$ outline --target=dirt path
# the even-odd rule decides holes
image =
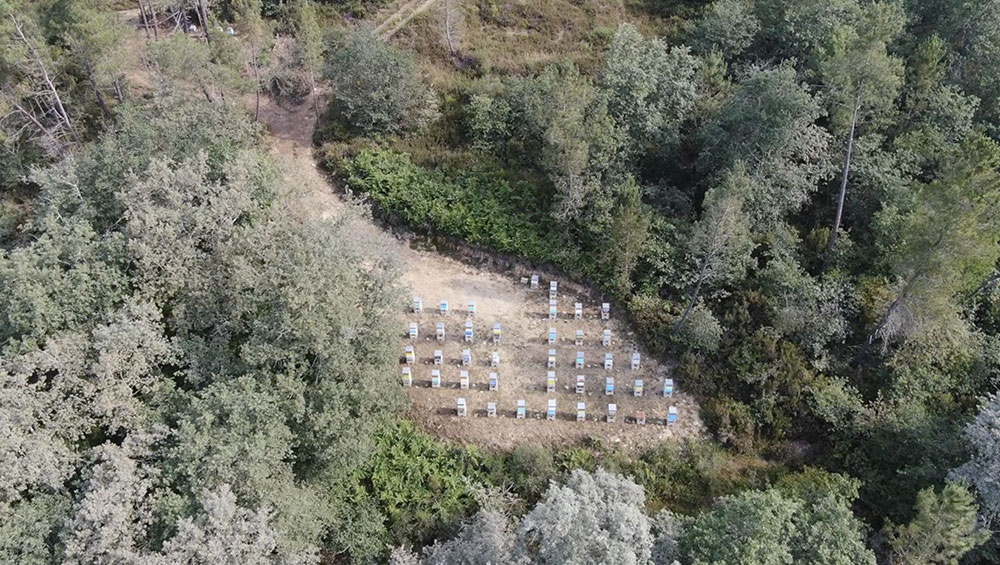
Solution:
[[[387,31],[383,31],[382,35],[384,39],[388,40],[411,20],[418,15],[431,7],[438,0],[425,0],[416,7],[409,11],[397,24]]]
[[[414,6],[423,0],[403,0],[397,2],[376,14],[373,19],[379,21],[374,30],[379,34],[395,22]]]
[[[413,18],[431,7],[431,6],[439,0],[409,0],[394,10],[387,16],[381,17],[381,22],[375,27],[375,31],[380,34],[384,40],[388,40],[403,27]]]
[[[412,401],[410,417],[435,435],[491,448],[509,448],[525,442],[562,444],[594,437],[631,449],[646,446],[668,439],[700,434],[702,427],[694,400],[679,393],[668,399],[659,395],[669,370],[648,357],[633,340],[630,328],[613,314],[610,321],[600,320],[600,305],[562,289],[559,294],[559,319],[548,320],[548,280],[544,275],[537,291],[522,283],[519,275],[490,272],[430,251],[418,250],[386,233],[362,214],[352,215],[350,232],[367,245],[370,253],[389,257],[400,265],[403,283],[424,302],[424,313],[400,312],[400,351],[407,344],[415,347],[417,360],[412,364],[413,386],[407,390]],[[318,170],[311,154],[312,112],[309,103],[291,112],[264,100],[260,118],[272,129],[272,146],[283,163],[287,180],[301,187],[305,207],[322,216],[341,216],[351,208]],[[547,358],[550,347],[558,350],[555,369],[558,385],[554,393],[546,393]],[[672,404],[679,409],[679,423],[671,426],[660,424]],[[471,345],[463,342],[464,323],[473,320],[477,338]],[[503,335],[500,345],[487,342],[494,323],[501,323]],[[549,398],[557,401],[558,418],[552,422],[544,417]],[[571,388],[578,374],[586,376],[586,393],[577,395]],[[460,419],[456,414],[456,400],[461,397],[467,400],[469,415]],[[618,417],[615,423],[605,422],[608,402],[617,404]],[[405,329],[411,321],[419,325],[420,337],[414,340],[407,339]],[[634,379],[643,379],[647,393],[642,397],[632,396]],[[613,397],[604,396],[605,378],[614,377],[617,390]],[[628,368],[632,353],[639,351],[643,358],[638,372]],[[520,420],[514,417],[518,400],[526,400],[527,418]],[[499,373],[499,391],[488,391],[489,372]],[[459,389],[459,371],[469,371],[470,390]],[[586,422],[576,422],[577,402],[586,402]],[[584,303],[584,320],[573,320],[573,303]],[[433,369],[441,371],[442,388],[429,387]],[[473,363],[467,367],[461,367],[462,349],[471,349]],[[450,302],[451,316],[441,316],[437,311],[441,299]],[[613,336],[610,348],[600,344],[603,329],[610,329]],[[577,350],[585,353],[585,367],[577,370],[573,365]],[[614,370],[604,370],[603,357],[608,351],[614,355]],[[486,418],[487,402],[497,403],[498,418]],[[435,340],[435,325],[445,323],[446,340]],[[648,421],[644,426],[632,422],[637,411],[645,411]],[[557,328],[558,344],[547,344],[548,328]],[[490,368],[490,356],[495,350],[500,356],[500,368]],[[433,366],[434,350],[442,350],[444,365]],[[467,318],[467,303],[476,302],[477,316]],[[575,345],[575,331],[584,330],[584,345]]]

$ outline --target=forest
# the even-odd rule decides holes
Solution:
[[[292,564],[979,565],[1000,561],[1000,0],[0,0],[0,564]],[[498,450],[441,439],[408,418],[409,401],[398,377],[400,318],[410,296],[393,259],[374,252],[347,212],[326,218],[312,213],[263,116],[271,106],[301,109],[310,126],[310,158],[337,192],[359,199],[385,231],[411,234],[443,252],[457,245],[558,272],[605,295],[699,407],[706,437],[649,444],[637,453],[598,440]]]

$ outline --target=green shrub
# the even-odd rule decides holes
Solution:
[[[529,502],[534,502],[538,500],[548,487],[550,481],[556,477],[557,473],[552,451],[537,444],[528,444],[519,446],[504,456],[504,480],[512,482],[517,493]]]
[[[673,342],[672,334],[675,317],[673,313],[671,303],[656,296],[645,294],[635,294],[630,300],[628,306],[640,333],[645,338],[647,346],[655,353],[664,352]]]
[[[503,171],[483,168],[457,171],[445,170],[430,171],[415,165],[408,156],[386,150],[363,150],[354,157],[343,162],[340,171],[350,188],[368,194],[383,212],[415,228],[457,237],[475,245],[487,246],[497,251],[540,261],[550,262],[575,273],[592,271],[582,253],[551,228],[548,214],[549,204],[527,183],[509,180]]]
[[[726,397],[712,399],[705,404],[703,414],[706,424],[720,442],[741,452],[749,452],[754,446],[757,433],[757,426],[755,417],[750,407],[743,403]]]
[[[410,55],[388,44],[372,29],[361,27],[332,34],[327,53],[324,77],[330,81],[332,91],[328,119],[333,119],[342,124],[349,132],[364,135],[391,134],[412,130],[429,122],[436,114],[436,99],[421,77],[415,62]],[[332,134],[343,133],[332,130]]]
[[[370,465],[363,473],[361,483],[368,487],[369,494],[377,503],[387,520],[388,533],[395,542],[412,541],[427,542],[442,535],[475,510],[476,503],[469,485],[487,482],[491,457],[473,448],[453,447],[446,443],[437,441],[407,421],[401,421],[394,426],[387,427],[378,437],[378,449]]]
[[[576,446],[559,451],[556,455],[556,464],[561,471],[567,473],[576,469],[582,469],[588,471],[594,471],[598,466],[598,456],[593,448],[582,446]]]
[[[678,513],[692,515],[708,507],[719,497],[737,493],[750,488],[764,488],[786,472],[785,468],[753,457],[732,455],[716,444],[699,441],[688,441],[683,443],[665,443],[644,453],[637,459],[631,459],[627,467],[622,472],[632,476],[645,489],[648,509],[653,513],[665,508]]]

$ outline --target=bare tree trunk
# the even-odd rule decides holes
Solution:
[[[456,56],[461,45],[463,16],[462,9],[462,0],[444,0],[441,6],[443,20],[441,24],[444,37],[450,56]]]
[[[827,254],[833,251],[837,240],[838,234],[842,219],[842,215],[846,197],[846,193],[850,171],[854,140],[857,122],[860,109],[860,100],[856,99],[853,111],[848,139],[846,144],[845,157],[842,170],[841,183],[836,214],[831,228],[831,232],[826,250]]]
[[[868,353],[880,334],[888,323],[891,317],[895,312],[903,303],[906,295],[901,293],[889,306],[884,313],[878,325],[870,334],[854,359],[854,364],[859,365],[867,357]]]
[[[25,45],[32,60],[38,69],[45,84],[49,94],[52,98],[53,104],[59,119],[75,142],[79,143],[80,139],[64,106],[58,91],[48,72],[48,70],[41,56],[24,34],[23,29],[20,23],[13,14],[9,14],[17,34],[20,39]]]
[[[211,44],[211,41],[208,27],[209,25],[207,10],[203,0],[197,0],[197,6],[196,11],[202,24],[205,38],[207,43]]]
[[[259,67],[259,60],[257,55],[256,44],[256,40],[250,40],[250,49],[252,50],[251,61],[252,70],[256,85],[255,92],[255,105],[254,122],[259,121],[260,99],[262,85],[260,80]]]
[[[120,103],[124,102],[126,97],[125,90],[121,84],[121,77],[116,77],[113,83],[114,90],[116,99]]]
[[[966,296],[965,301],[970,300],[990,287],[1000,281],[1000,270],[997,270],[991,275],[973,291]]]
[[[88,77],[88,81],[90,84],[92,89],[95,94],[98,104],[98,105],[101,110],[103,115],[108,118],[112,118],[112,115],[104,97],[96,83],[91,77]]]
[[[704,273],[708,262],[706,259],[699,270],[699,276],[695,287],[690,297],[687,305],[682,315],[674,325],[673,330],[675,333],[684,327],[700,293],[700,289],[705,278]]]
[[[719,240],[722,232],[726,217],[724,216],[716,222],[713,230],[711,240],[711,244],[708,248],[708,252],[702,260],[698,270],[697,281],[683,313],[673,327],[674,332],[679,331],[686,323],[693,309],[700,294],[700,290],[703,283],[707,277],[707,271],[710,263],[721,251],[727,242]],[[733,209],[728,207],[726,215]]]
[[[310,83],[310,89],[313,105],[314,114],[316,119],[318,120],[320,116],[318,96],[316,90],[316,83],[314,70],[310,68],[308,72],[309,79]]]
[[[85,65],[85,70],[88,82],[91,86],[103,115],[107,118],[111,118],[112,114],[100,89],[95,79],[94,78],[92,70],[89,64]]]
[[[65,153],[63,145],[58,142],[58,136],[52,130],[41,123],[34,113],[30,109],[26,108],[19,102],[15,100],[11,100],[11,104],[15,111],[31,123],[39,133],[37,134],[43,139],[52,140],[52,148],[55,152],[55,156],[60,157]]]
[[[713,251],[705,257],[704,257],[698,271],[698,277],[696,285],[690,297],[687,305],[682,315],[674,325],[672,330],[675,332],[679,331],[686,323],[700,294],[700,289],[706,277],[706,273],[709,263],[716,255],[716,251]],[[717,239],[721,230],[721,222],[717,225],[713,236],[713,240]]]
[[[452,0],[445,0],[444,6],[445,16],[445,34],[450,54],[454,56],[456,52],[453,35],[453,30],[452,28],[454,24],[453,19]]]
[[[139,7],[142,19],[143,28],[146,36],[147,42],[150,38],[149,21],[147,15],[146,9],[141,0],[137,0],[138,7]]]
[[[888,324],[893,314],[909,299],[912,286],[922,273],[914,273],[905,283],[896,299],[887,307],[879,323],[876,327],[869,335],[864,345],[855,358],[855,363],[858,364],[866,357],[871,346],[879,339],[881,334]]]
[[[75,129],[63,104],[57,89],[46,71],[44,79],[54,98],[58,112],[65,124],[73,139],[77,143],[81,142],[79,136]]]

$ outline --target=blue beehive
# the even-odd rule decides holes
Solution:
[[[673,380],[668,378],[669,379],[665,379],[663,389],[663,397],[672,397],[674,390],[674,384]]]

